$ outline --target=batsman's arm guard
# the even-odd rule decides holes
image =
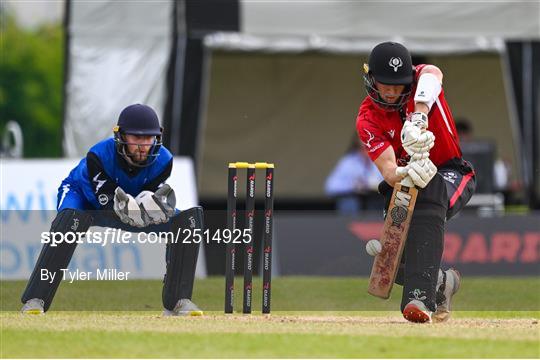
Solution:
[[[191,300],[193,289],[195,273],[200,243],[198,239],[191,236],[185,240],[185,236],[180,236],[177,243],[169,241],[166,247],[166,276],[165,274],[162,296],[163,305],[165,309],[173,310],[178,300],[185,298]],[[202,207],[194,207],[183,211],[171,218],[171,232],[174,234],[185,229],[189,229],[192,235],[194,229],[199,229],[201,235],[204,230],[204,213]]]

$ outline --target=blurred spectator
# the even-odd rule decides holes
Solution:
[[[350,215],[358,214],[362,210],[373,209],[377,209],[377,204],[371,204],[369,195],[376,194],[378,184],[384,179],[375,165],[369,158],[365,150],[364,146],[355,133],[352,139],[351,144],[345,155],[339,161],[326,180],[325,189],[326,194],[332,197],[336,198],[336,203],[337,209],[340,213]]]
[[[510,166],[500,158],[496,158],[493,167],[493,182],[494,190],[498,192],[505,192],[508,188],[509,184],[510,170]],[[455,123],[459,138],[461,144],[475,141],[474,133],[473,128],[471,122],[467,119],[462,117],[456,119]]]

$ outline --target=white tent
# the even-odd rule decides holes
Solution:
[[[456,102],[466,104],[463,111],[476,107],[492,109],[484,114],[501,127],[498,134],[512,134],[512,140],[501,149],[516,160],[516,167],[523,163],[523,180],[532,185],[538,153],[537,110],[529,111],[538,101],[535,64],[537,43],[540,39],[540,2],[536,1],[272,1],[233,0],[129,2],[109,1],[91,2],[72,0],[68,2],[68,73],[66,87],[65,152],[70,156],[81,156],[90,144],[108,135],[121,107],[131,102],[145,102],[156,107],[168,131],[167,140],[173,150],[194,157],[199,165],[200,188],[203,195],[214,196],[222,193],[222,165],[242,155],[241,149],[251,148],[243,159],[279,161],[289,180],[276,189],[284,195],[316,196],[322,193],[321,182],[332,161],[344,151],[352,124],[338,125],[337,118],[353,123],[356,107],[363,96],[356,69],[377,42],[391,40],[402,42],[416,55],[424,55],[448,68],[447,85],[462,95]],[[518,44],[519,57],[509,57],[508,45],[512,40]],[[534,96],[529,98],[515,92],[516,85]],[[271,138],[273,142],[265,148],[257,142]],[[307,159],[306,167],[300,170],[296,164]],[[494,131],[486,123],[479,130]],[[306,143],[307,149],[293,148]],[[512,120],[501,124],[498,118]],[[516,60],[523,66],[516,69]],[[308,129],[314,136],[305,136]]]

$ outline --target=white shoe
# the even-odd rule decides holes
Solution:
[[[28,300],[23,306],[20,312],[24,314],[28,314],[37,315],[44,314],[44,301],[40,299],[36,298],[35,298]]]
[[[197,305],[193,303],[190,299],[180,299],[172,311],[167,309],[163,310],[163,316],[203,316],[203,311],[197,307]]]
[[[403,314],[404,318],[411,322],[422,323],[431,323],[431,311],[429,311],[423,302],[419,300],[412,300],[404,307]]]
[[[442,280],[439,285],[437,291],[436,295],[437,309],[433,315],[433,319],[437,322],[442,322],[447,321],[450,317],[451,303],[452,297],[456,294],[459,289],[461,280],[460,275],[458,271],[454,269],[449,269],[442,274]]]

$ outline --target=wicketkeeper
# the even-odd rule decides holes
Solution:
[[[420,188],[396,282],[404,287],[401,305],[401,311],[406,319],[413,322],[430,322],[432,318],[438,322],[449,319],[451,298],[460,287],[460,274],[454,269],[443,271],[440,267],[443,249],[445,223],[464,207],[474,192],[475,178],[473,167],[463,159],[453,118],[442,88],[443,73],[434,65],[421,65],[413,66],[410,53],[402,44],[391,42],[378,44],[371,52],[368,63],[364,65],[364,81],[368,95],[361,104],[357,120],[357,132],[385,180],[379,185],[379,192],[385,196],[387,210],[394,185],[406,176],[410,176],[415,185]]]
[[[126,107],[120,114],[117,125],[114,129],[114,136],[96,144],[62,182],[59,188],[57,206],[57,215],[52,223],[50,231],[64,234],[68,232],[85,233],[91,225],[113,227],[133,232],[154,231],[169,231],[175,234],[178,229],[203,228],[202,208],[196,207],[181,212],[175,208],[176,200],[173,189],[165,182],[171,174],[173,156],[162,144],[162,129],[154,109],[144,105],[137,104]],[[194,242],[189,244],[180,241],[166,244],[166,271],[162,296],[165,315],[202,315],[202,311],[191,301],[199,244]],[[67,268],[78,243],[61,242],[56,246],[44,245],[22,297],[22,313],[41,314],[48,310],[62,278],[62,269]],[[42,268],[53,274],[55,280],[41,280]]]

